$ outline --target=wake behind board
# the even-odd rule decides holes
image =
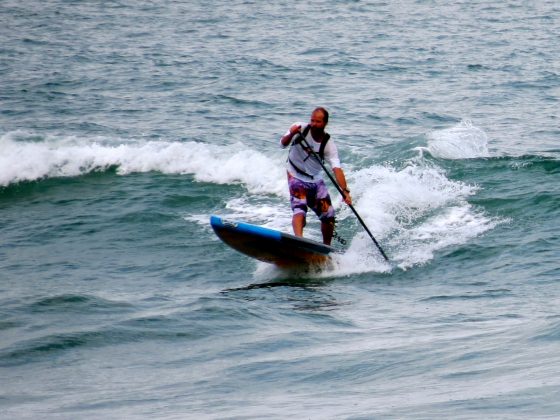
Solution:
[[[329,254],[337,251],[332,247],[319,242],[244,222],[235,222],[224,220],[218,216],[212,215],[210,221],[212,227],[219,238],[228,245],[234,249],[249,256],[268,263],[272,263],[282,267],[322,264],[329,260]]]

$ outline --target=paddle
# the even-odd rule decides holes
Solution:
[[[314,158],[318,161],[325,172],[338,191],[344,199],[344,192],[338,184],[336,180],[327,169],[320,158],[314,150],[307,142],[303,136],[301,132],[299,132],[298,135],[302,138],[302,142],[306,145],[309,150]],[[388,258],[385,253],[364,222],[358,213],[355,209],[351,204],[347,204],[355,215],[362,226],[370,237],[385,260],[388,261]]]

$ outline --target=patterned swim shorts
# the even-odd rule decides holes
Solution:
[[[329,219],[334,218],[335,214],[327,188],[323,180],[315,182],[305,182],[288,174],[288,182],[290,194],[290,201],[292,210],[294,214],[306,214],[309,207],[315,212],[321,221],[325,221]]]

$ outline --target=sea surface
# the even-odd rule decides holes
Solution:
[[[3,0],[0,4],[0,419],[283,419],[560,419],[560,103],[560,6],[557,1],[326,0],[261,2],[248,0],[133,1]],[[307,121],[316,105],[330,110],[328,129],[339,150],[357,211],[390,259],[385,262],[367,234],[329,183],[338,216],[337,232],[346,242],[328,267],[285,271],[237,253],[217,239],[208,222],[212,214],[291,232],[291,218],[285,173],[286,150],[279,148],[279,138],[294,121]],[[319,222],[310,214],[304,236],[319,240]]]

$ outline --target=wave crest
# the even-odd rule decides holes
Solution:
[[[487,134],[481,129],[474,126],[470,120],[464,120],[455,126],[445,129],[433,131],[428,136],[428,152],[435,157],[445,159],[465,159],[487,157],[489,156]]]

